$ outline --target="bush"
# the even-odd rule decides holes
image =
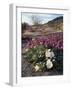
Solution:
[[[27,57],[27,60],[32,63],[34,64],[41,61],[43,62],[45,59],[45,47],[42,45],[40,45],[29,49],[27,53],[26,52]]]

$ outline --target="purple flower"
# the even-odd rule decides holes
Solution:
[[[47,47],[48,46],[52,46],[54,48],[63,49],[63,33],[53,33],[51,34],[47,35],[49,36],[39,36],[33,39],[28,40],[28,41],[26,45],[27,48],[32,48],[39,45],[43,45]]]

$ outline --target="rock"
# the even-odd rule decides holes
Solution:
[[[29,63],[26,59],[23,59],[22,62],[22,77],[32,76],[32,74],[34,71],[33,65]]]

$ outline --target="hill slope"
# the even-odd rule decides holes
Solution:
[[[30,25],[26,23],[22,24],[22,32],[23,36],[29,36],[34,35],[32,36],[41,35],[47,35],[51,33],[63,32],[63,17],[58,17],[52,20],[47,23],[38,25]]]

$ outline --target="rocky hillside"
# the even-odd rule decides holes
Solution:
[[[63,31],[63,17],[57,17],[59,18],[55,18],[54,20],[48,22],[48,26],[51,27],[55,28],[54,29],[54,30],[59,31],[59,30]]]
[[[30,36],[43,35],[47,35],[51,33],[62,32],[63,30],[63,17],[58,17],[52,20],[47,23],[42,24],[38,25],[30,25],[26,23],[23,23],[22,26],[22,34],[23,38],[25,36]]]

